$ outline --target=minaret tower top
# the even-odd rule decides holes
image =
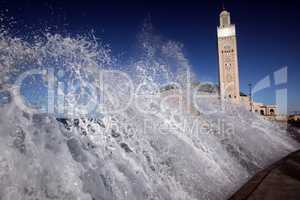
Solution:
[[[220,14],[220,27],[222,28],[227,27],[231,25],[230,14],[229,12],[224,9],[223,10]]]

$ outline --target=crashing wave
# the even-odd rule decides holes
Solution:
[[[2,90],[10,93],[2,96],[9,100],[1,102],[0,111],[0,192],[1,199],[76,199],[84,200],[117,199],[226,199],[254,174],[271,163],[299,148],[299,144],[290,138],[283,127],[246,110],[243,106],[220,101],[215,92],[199,91],[195,85],[186,84],[186,77],[193,77],[188,71],[190,67],[178,43],[155,38],[154,43],[149,35],[142,39],[142,56],[132,63],[131,82],[117,73],[110,73],[102,79],[98,77],[109,69],[113,69],[114,61],[111,57],[110,50],[93,39],[64,37],[60,35],[48,35],[31,43],[2,34],[0,43],[1,79]],[[12,82],[18,79],[19,75],[31,69],[41,69],[42,82],[47,86],[51,80],[49,69],[53,69],[53,88],[59,88],[58,82],[66,84],[69,90],[63,90],[64,107],[71,108],[70,112],[64,113],[55,100],[53,109],[42,112],[39,108],[25,109],[20,104],[16,86]],[[84,107],[76,106],[90,101],[93,108],[87,112]],[[102,91],[104,86],[106,92],[94,95],[93,91]],[[54,92],[53,96],[59,98],[61,92]],[[135,92],[133,97],[129,95],[132,88]],[[87,99],[82,97],[83,93],[89,94]],[[191,94],[197,94],[196,99]]]

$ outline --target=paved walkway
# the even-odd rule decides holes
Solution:
[[[300,151],[297,151],[284,158],[276,163],[272,165],[268,168],[260,172],[256,175],[237,192],[229,199],[232,200],[287,200],[300,200]]]

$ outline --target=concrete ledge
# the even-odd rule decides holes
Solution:
[[[286,157],[277,162],[270,166],[266,169],[258,173],[249,181],[243,186],[229,199],[232,200],[258,200],[262,199],[267,200],[293,200],[300,199],[300,149],[299,151],[292,153]]]

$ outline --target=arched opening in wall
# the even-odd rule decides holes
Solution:
[[[258,112],[258,110],[255,110],[255,112]]]
[[[231,98],[231,95],[229,95],[229,98]]]
[[[270,115],[274,115],[275,113],[274,109],[270,109]]]
[[[261,110],[260,113],[262,115],[264,115],[264,110]]]

